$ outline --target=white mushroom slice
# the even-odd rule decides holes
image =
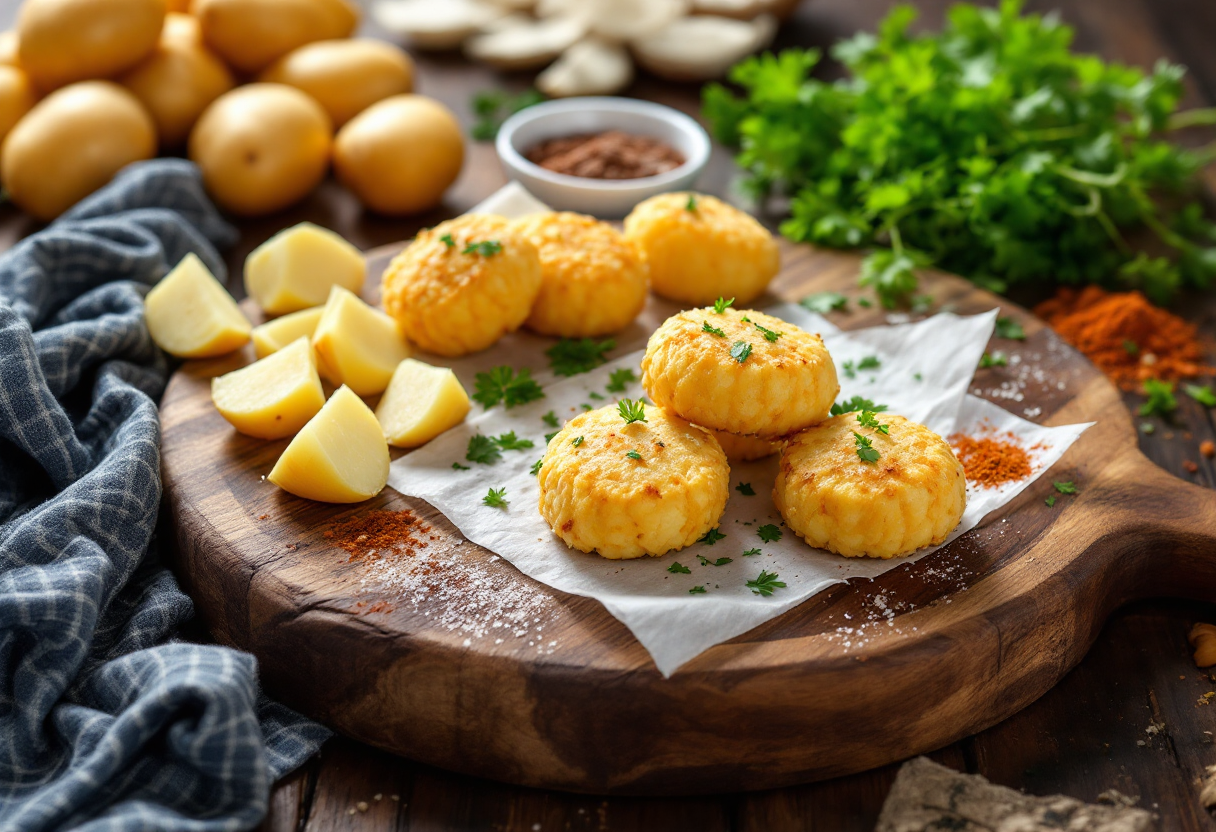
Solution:
[[[533,12],[540,18],[557,17],[575,17],[588,15],[592,10],[594,6],[598,5],[599,0],[536,0]]]
[[[604,95],[616,93],[628,86],[633,76],[633,62],[626,49],[619,44],[592,37],[575,44],[536,78],[536,87],[547,95],[555,98],[588,95]]]
[[[382,0],[373,6],[372,14],[378,24],[389,32],[407,37],[412,45],[425,49],[450,49],[459,46],[464,40],[480,31],[483,27],[506,14],[508,10],[495,4],[478,0]]]
[[[493,4],[511,11],[531,11],[535,5],[535,0],[490,0]]]
[[[761,13],[767,11],[771,4],[771,0],[693,0],[693,13],[724,16],[742,20],[751,20]]]
[[[690,8],[690,0],[611,0],[607,1],[587,2],[592,31],[605,38],[628,41],[655,34],[674,21],[687,14]]]
[[[519,70],[530,69],[545,65],[559,56],[585,35],[587,30],[585,22],[575,18],[552,18],[511,27],[470,38],[465,45],[465,51],[471,57],[503,70]]]
[[[763,15],[750,22],[715,16],[694,16],[678,19],[652,35],[632,42],[633,51],[638,63],[655,74],[672,80],[706,80],[721,77],[738,61],[769,43],[776,31],[776,20],[772,16]]]

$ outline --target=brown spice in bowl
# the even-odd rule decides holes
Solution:
[[[637,179],[661,174],[684,164],[685,158],[678,150],[657,138],[611,130],[600,133],[575,135],[545,140],[528,149],[524,154],[529,161],[553,172],[580,177],[614,180]]]

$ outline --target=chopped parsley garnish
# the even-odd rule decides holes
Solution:
[[[584,442],[584,437],[580,435],[572,440],[571,444],[575,447],[581,446]]]
[[[689,212],[695,212],[697,209],[697,201],[695,195],[689,195],[688,201],[685,206],[685,210]]]
[[[746,586],[752,589],[754,594],[766,597],[771,596],[775,589],[787,587],[786,583],[777,580],[780,576],[776,573],[769,573],[762,570],[757,578],[746,582]]]
[[[698,539],[698,542],[707,545],[713,545],[719,540],[723,539],[727,536],[719,532],[718,528],[715,528],[708,531],[702,538]]]
[[[743,557],[756,556],[763,554],[760,548],[753,548],[743,552],[742,555]]]
[[[601,394],[595,391],[591,391],[587,394],[591,399],[596,400],[602,401],[605,397]]]
[[[541,418],[548,426],[556,428],[560,427],[560,423],[553,410],[551,410],[542,416]]]
[[[498,366],[487,372],[476,374],[474,399],[488,409],[502,401],[507,408],[544,398],[544,391],[531,377],[531,370],[525,367],[517,372],[508,366]]]
[[[876,369],[881,367],[881,360],[875,355],[863,357],[857,365],[857,370],[863,370]]]
[[[730,350],[730,356],[740,363],[744,363],[750,355],[752,351],[752,346],[744,341],[735,341]]]
[[[850,360],[843,362],[842,369],[845,375],[850,379],[856,379],[856,371],[855,362]]]
[[[496,489],[490,488],[487,494],[483,499],[483,503],[487,506],[492,507],[507,508],[508,501],[505,499],[506,487]]]
[[[441,236],[440,239],[445,245],[449,249],[455,246],[455,241],[453,237],[450,233],[448,233]]]
[[[1155,425],[1150,422],[1145,422],[1140,424],[1139,428],[1141,432],[1147,435],[1152,435],[1155,431]]]
[[[1077,493],[1077,488],[1074,482],[1070,481],[1065,482],[1055,481],[1053,485],[1056,491],[1061,494],[1068,495],[1072,495]]]
[[[831,416],[840,415],[860,411],[870,411],[874,413],[885,412],[889,407],[884,404],[877,404],[867,398],[859,396],[855,396],[850,399],[845,401],[833,404],[830,411]]]
[[[750,483],[746,483],[740,482],[735,489],[744,496],[755,496],[756,492]]]
[[[735,298],[725,299],[720,297],[713,303],[713,312],[716,314],[723,314],[725,310],[733,305]]]
[[[452,470],[470,470],[470,467],[461,464],[457,462],[452,462]]]
[[[1174,392],[1175,384],[1155,379],[1149,379],[1144,382],[1143,391],[1148,397],[1147,401],[1141,406],[1138,412],[1142,416],[1158,415],[1164,417],[1176,410],[1178,405]]]
[[[479,242],[470,241],[462,251],[462,254],[477,254],[486,257],[490,257],[502,251],[503,247],[499,241],[493,240],[487,240]]]
[[[628,458],[636,460],[641,460],[642,458],[640,454],[635,450],[630,450],[625,454]]]
[[[911,298],[910,304],[912,313],[922,313],[927,312],[932,308],[934,301],[933,295],[916,295]]]
[[[805,297],[798,303],[808,310],[820,314],[827,314],[833,311],[846,311],[848,300],[846,295],[836,292],[820,292]]]
[[[647,422],[644,405],[640,399],[636,401],[628,399],[623,399],[618,404],[618,412],[624,420],[626,425],[636,422]]]
[[[1053,494],[1044,499],[1045,504],[1049,507],[1054,507],[1056,502],[1056,498]]]
[[[614,339],[607,339],[598,342],[591,338],[573,339],[563,338],[544,352],[550,361],[551,368],[556,375],[568,377],[589,371],[607,362],[606,354],[617,346]]]
[[[858,305],[864,308],[871,308],[873,304],[868,298],[862,297],[857,300]]]
[[[698,560],[702,566],[722,566],[733,562],[733,559],[729,557],[721,557],[715,560],[711,560],[701,555],[697,555]]]
[[[872,463],[876,463],[880,458],[880,453],[873,447],[870,438],[854,432],[856,451],[857,455],[863,462]]]
[[[782,537],[782,531],[778,526],[771,524],[766,524],[757,528],[757,534],[763,542],[769,543],[779,541]]]
[[[553,440],[552,439],[556,436],[559,431],[555,431],[550,433],[545,434],[546,445]]]
[[[913,379],[919,382],[923,381],[923,377],[922,373],[918,372],[913,374]]]
[[[756,329],[762,333],[766,341],[771,342],[776,342],[781,337],[783,333],[766,328],[759,324],[752,322]]]
[[[466,453],[466,460],[472,462],[483,464],[492,464],[502,460],[499,446],[492,438],[479,434],[475,434],[469,438]]]
[[[688,590],[689,594],[706,594],[707,591],[703,585],[697,585]]]
[[[530,470],[530,474],[533,476],[537,476],[542,467],[543,463],[543,457],[534,462]]]
[[[521,450],[533,448],[535,443],[531,440],[518,438],[513,430],[496,437],[493,441],[503,450]]]
[[[725,338],[726,334],[724,330],[711,326],[707,321],[703,323],[702,331],[715,335],[715,336]]]
[[[674,574],[691,574],[691,569],[677,562],[674,562],[667,567],[667,572]]]
[[[579,405],[582,407],[584,411],[590,411],[594,409],[592,405],[588,403],[583,403]]]
[[[1139,346],[1133,341],[1125,339],[1122,343],[1123,349],[1130,355],[1135,356],[1139,354],[1140,350]]]
[[[889,425],[884,424],[880,424],[874,411],[864,410],[856,417],[859,424],[863,427],[868,427],[877,430],[885,435],[889,435]]]
[[[628,384],[637,381],[636,375],[631,368],[622,368],[610,372],[609,381],[605,389],[609,392],[624,392]]]
[[[1188,384],[1184,386],[1184,391],[1193,399],[1202,405],[1209,408],[1216,407],[1216,394],[1210,385],[1198,385]]]
[[[1010,317],[998,317],[995,324],[995,335],[1000,338],[1015,340],[1025,340],[1026,336],[1023,325],[1015,319]]]
[[[470,131],[471,136],[478,141],[489,141],[495,138],[502,123],[511,115],[521,110],[547,100],[545,95],[533,87],[517,95],[513,95],[500,89],[489,89],[478,92],[471,97],[470,104],[476,119]]]
[[[985,352],[982,356],[978,366],[981,369],[1008,365],[1008,356],[1004,353],[999,351],[995,351],[991,353]]]

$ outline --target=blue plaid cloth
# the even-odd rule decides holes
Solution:
[[[143,323],[143,296],[186,253],[195,252],[221,279],[225,270],[214,246],[233,243],[235,235],[205,197],[197,168],[183,160],[158,160],[129,166],[109,186],[80,203],[50,227],[22,241],[0,258],[0,830],[238,830],[252,827],[265,815],[271,783],[315,753],[328,731],[259,695],[256,660],[235,650],[175,640],[176,628],[192,616],[192,604],[150,548],[161,496],[158,403],[169,369]]]

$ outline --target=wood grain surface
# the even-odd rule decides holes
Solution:
[[[607,793],[693,793],[766,788],[865,770],[938,748],[1009,717],[1053,686],[1084,655],[1111,609],[1139,597],[1164,594],[1208,598],[1216,591],[1216,495],[1170,477],[1144,459],[1116,388],[1034,317],[956,277],[928,276],[925,287],[938,304],[965,314],[998,307],[1022,321],[1029,338],[992,344],[1021,361],[976,372],[973,390],[1047,424],[1097,421],[1047,477],[988,522],[934,555],[869,581],[837,586],[746,634],[710,649],[664,681],[635,639],[597,603],[542,587],[468,542],[426,503],[391,491],[360,506],[329,506],[295,498],[261,480],[287,442],[262,442],[232,432],[209,402],[209,379],[246,358],[187,363],[175,376],[162,403],[164,485],[180,547],[177,569],[215,638],[257,654],[268,692],[353,738],[447,769],[532,786]],[[534,609],[548,649],[537,652],[538,631],[517,639],[469,638],[460,627],[472,614],[461,597],[420,602],[381,584],[325,535],[333,523],[375,508],[410,509],[433,527],[432,550],[453,561],[442,581],[477,578]],[[788,300],[816,291],[856,292],[857,257],[784,244],[784,265],[773,291]],[[846,330],[881,323],[883,312],[860,310],[834,318]],[[1080,494],[1044,505],[1052,478],[1081,482]],[[900,610],[888,625],[872,599],[880,595]],[[388,256],[369,258],[370,296]],[[846,637],[836,630],[844,622],[865,632]]]

